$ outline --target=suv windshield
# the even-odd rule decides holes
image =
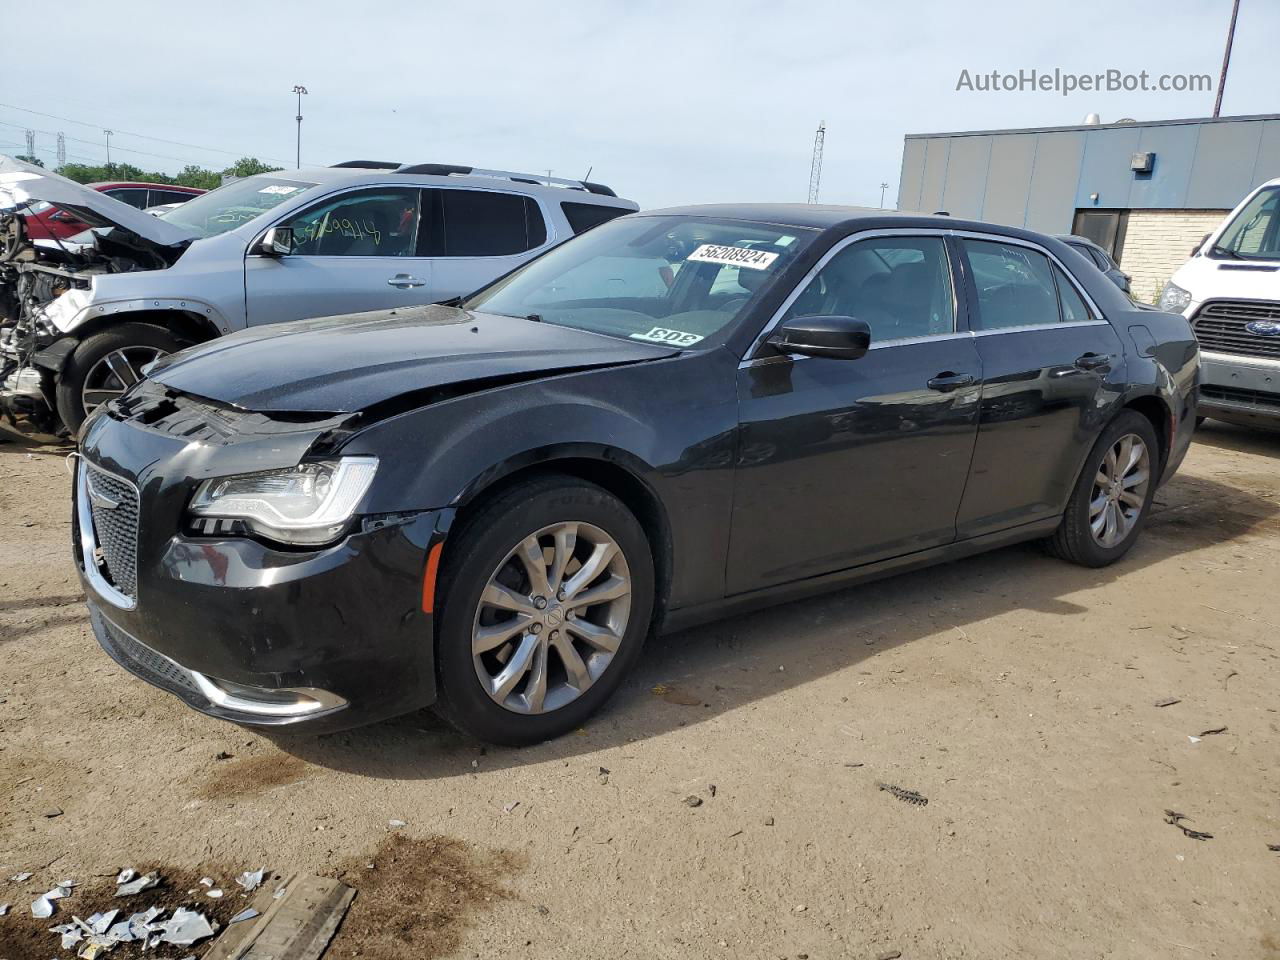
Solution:
[[[1260,259],[1275,260],[1280,259],[1280,186],[1260,190],[1245,206],[1222,234],[1218,242],[1210,251],[1211,255],[1243,259]]]
[[[194,198],[161,215],[161,219],[191,228],[205,238],[229,231],[257,217],[281,203],[316,185],[315,183],[264,175],[259,175],[235,181]]]
[[[614,336],[661,342],[684,348],[696,346],[731,324],[814,237],[815,231],[769,224],[676,217],[630,216],[608,222],[556,248],[465,301],[461,306],[477,311],[537,319]]]

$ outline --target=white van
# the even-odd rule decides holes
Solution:
[[[1280,427],[1280,179],[1273,179],[1255,190],[1211,233],[1165,286],[1158,306],[1165,311],[1182,313],[1191,323],[1202,350],[1200,414],[1221,420],[1257,426]]]

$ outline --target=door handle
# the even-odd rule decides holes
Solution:
[[[408,274],[400,273],[387,280],[388,285],[402,289],[424,286],[427,282]]]
[[[1089,352],[1077,358],[1074,362],[1074,366],[1079,369],[1085,371],[1096,370],[1109,367],[1112,360],[1112,355],[1100,354]]]
[[[974,384],[977,380],[973,375],[957,374],[947,371],[927,381],[927,385],[929,389],[944,393],[951,392],[960,388]]]

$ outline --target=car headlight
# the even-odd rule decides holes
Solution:
[[[1178,313],[1182,312],[1191,301],[1191,296],[1190,292],[1168,281],[1164,287],[1158,302],[1159,309],[1163,311]]]
[[[373,480],[379,462],[373,457],[346,457],[333,461],[303,463],[291,468],[206,480],[198,487],[189,511],[196,518],[206,518],[206,522],[195,521],[197,532],[210,533],[233,532],[237,527],[283,543],[302,545],[320,545],[334,540],[343,532]],[[239,521],[239,525],[209,524],[208,519],[216,521]]]

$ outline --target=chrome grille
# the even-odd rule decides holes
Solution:
[[[1246,356],[1280,359],[1280,337],[1265,337],[1248,332],[1245,328],[1250,322],[1264,320],[1280,322],[1280,302],[1236,300],[1212,300],[1203,304],[1191,321],[1193,329],[1202,349]]]
[[[100,552],[104,574],[111,584],[131,599],[136,598],[137,580],[137,539],[139,504],[137,489],[129,482],[87,464],[87,482],[94,533],[94,542]],[[86,558],[86,563],[92,562],[92,558]]]

